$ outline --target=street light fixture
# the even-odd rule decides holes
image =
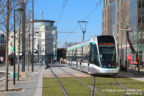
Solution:
[[[84,43],[86,29],[86,24],[87,26],[88,21],[78,21],[79,24],[83,34],[83,40],[82,40]],[[82,25],[83,25],[83,26],[82,27]]]
[[[128,40],[129,35],[128,32],[132,31],[132,30],[127,22],[126,24],[125,22],[125,27],[124,28],[120,27],[120,31],[125,31],[126,33],[126,68],[125,66],[126,70],[127,71],[128,71],[128,67],[127,56],[127,42],[131,42]],[[130,44],[130,46],[131,46],[131,45]],[[132,51],[133,51],[133,50],[132,49]]]
[[[14,59],[13,72],[13,83],[15,86],[15,74],[16,76],[15,71],[15,58],[16,60],[15,55],[16,55],[15,50],[15,33],[16,35],[15,26],[15,12],[18,11],[23,11],[23,9],[21,8],[17,8],[19,9],[15,9],[14,12]]]

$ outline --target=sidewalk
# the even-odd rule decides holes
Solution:
[[[17,89],[21,91],[14,91],[2,92],[0,91],[0,96],[42,96],[42,87],[43,79],[42,81],[43,77],[43,71],[45,67],[46,66],[40,66],[39,64],[35,64],[34,69],[35,69],[34,72],[26,72],[27,76],[25,77],[20,78],[20,81],[16,81],[16,85],[13,85],[13,81],[11,77],[9,75],[9,90],[13,89]],[[5,79],[1,81],[0,82],[0,90],[3,90],[5,89]],[[31,68],[30,69],[31,71]]]
[[[120,71],[118,75],[118,76],[123,77],[127,77],[128,78],[137,80],[142,81],[144,82],[144,70],[140,71],[140,73],[137,73],[137,71],[132,71],[134,72],[130,71],[126,72],[127,71]]]

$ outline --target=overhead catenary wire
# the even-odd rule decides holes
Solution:
[[[68,1],[69,0],[64,0],[63,4],[62,5],[60,13],[57,21],[57,25],[61,24],[60,23],[60,21],[64,13],[65,8]]]
[[[96,13],[96,11],[101,4],[102,4],[102,0],[98,0],[93,8],[89,11],[87,15],[83,17],[85,18],[81,19],[81,21],[86,20],[89,22],[88,18],[89,19],[94,13],[95,11]],[[74,31],[78,29],[78,26],[76,26],[78,25],[74,26],[73,31]],[[97,15],[98,15],[98,14],[97,13]]]
[[[101,4],[102,4],[102,0],[99,0],[96,4],[93,9],[91,9],[88,13],[83,19],[83,20],[88,19],[89,19],[92,14],[94,14],[95,11],[96,13],[96,11]]]

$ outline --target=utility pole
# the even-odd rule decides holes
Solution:
[[[5,59],[6,63],[5,61],[6,69],[6,76],[5,74],[6,78],[5,85],[5,90],[8,91],[8,46],[9,32],[9,19],[10,11],[9,4],[9,0],[7,0],[7,13],[6,26],[6,32],[7,36],[6,39],[7,37],[6,44],[6,61]]]
[[[83,34],[83,39],[82,42],[84,42],[85,41],[86,25],[87,25],[88,21],[78,21],[79,24]],[[82,58],[81,58],[81,62],[83,61],[83,47],[82,47]],[[81,63],[80,64],[81,64]],[[81,66],[81,65],[80,65]]]
[[[86,26],[88,22],[89,21],[78,21],[79,24],[83,34],[83,38],[82,42],[86,41],[85,40],[86,27]],[[82,25],[83,25],[83,26],[82,27]]]
[[[120,31],[124,32],[123,31],[125,32],[125,36],[126,46],[125,50],[126,48],[126,58],[125,62],[126,60],[125,65],[125,70],[128,71],[128,63],[127,59],[129,58],[127,58],[128,52],[127,54],[128,50],[127,47],[127,43],[129,43],[129,45],[133,53],[135,53],[135,49],[134,51],[131,41],[130,43],[129,34],[129,32],[133,31],[132,30],[129,24],[128,23],[124,23],[122,27],[120,27]],[[121,47],[122,49],[122,46]],[[122,57],[122,56],[121,55],[121,57]]]
[[[128,67],[127,56],[128,56],[127,53],[128,55],[127,51],[128,53],[127,46],[127,35],[126,36],[126,71],[128,71]],[[127,32],[129,31],[125,31]],[[126,34],[128,33],[124,33]]]
[[[25,72],[25,2],[22,2],[22,7],[23,11],[22,16],[22,72]]]
[[[34,57],[34,0],[32,0],[32,61],[31,59],[32,63],[31,61],[32,65],[32,72],[34,72],[34,61],[33,63]]]
[[[138,67],[137,65],[138,69],[138,74],[140,71],[140,64],[139,59],[140,61],[140,55],[139,57],[140,52],[139,39],[139,33],[137,29],[137,47],[136,58],[136,62],[138,62]]]
[[[19,35],[18,48],[18,75],[17,79],[19,82],[19,78],[20,74],[19,76],[20,72],[20,42],[21,44],[20,39],[21,34],[20,36],[21,33],[20,30],[21,32],[21,27],[19,27]],[[20,19],[20,25],[21,23],[21,17]],[[20,16],[21,16],[21,15],[20,14]]]
[[[16,56],[15,51],[15,33],[16,35],[15,28],[15,11],[17,10],[14,10],[14,59],[13,63],[14,61],[13,65],[14,63],[13,68],[14,72],[13,73],[14,77],[13,75],[13,85],[15,85],[15,54]]]
[[[29,55],[28,58],[29,56],[28,61],[28,70],[29,72],[29,66],[30,64],[29,63],[32,63],[30,62],[31,58],[30,45],[31,45],[30,40],[30,30],[31,26],[30,23],[32,22],[29,22],[29,35],[28,33],[29,37],[29,46],[28,51]],[[30,16],[30,10],[29,12],[29,18]]]

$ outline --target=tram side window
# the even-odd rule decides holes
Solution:
[[[68,51],[67,55],[67,59],[70,60],[70,51]]]
[[[69,51],[67,51],[66,56],[67,60],[69,60]]]
[[[88,44],[88,46],[84,46],[83,49],[83,61],[84,63],[88,63],[89,59],[89,55],[90,47]]]
[[[90,62],[99,66],[99,60],[98,55],[97,48],[95,44],[92,44],[91,53],[91,58]]]
[[[76,61],[76,50],[77,49],[73,50],[73,61]]]
[[[75,60],[76,51],[74,50],[72,50],[72,61],[76,61]]]
[[[72,57],[71,58],[73,62],[74,59],[74,50],[72,50]]]
[[[71,61],[72,59],[72,51],[69,51],[69,57]]]
[[[81,61],[82,53],[82,47],[78,48],[77,49],[77,58],[76,58],[79,63]]]

